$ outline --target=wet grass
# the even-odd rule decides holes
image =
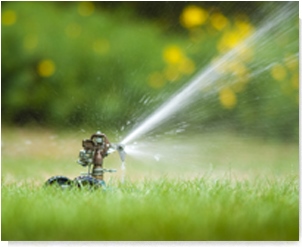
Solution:
[[[112,183],[107,191],[99,190],[95,191],[63,190],[52,188],[43,188],[27,184],[20,186],[13,184],[2,186],[2,240],[113,240],[140,240],[144,241],[161,240],[207,241],[216,240],[251,240],[255,241],[272,240],[297,241],[299,237],[299,212],[298,177],[289,177],[282,180],[267,180],[263,178],[252,181],[231,181],[227,179],[215,180],[208,178],[204,178],[189,180],[169,179],[147,180],[138,182]]]
[[[299,184],[298,169],[299,165],[298,144],[292,143],[264,142],[249,138],[243,139],[227,134],[208,135],[196,140],[196,151],[203,152],[195,161],[193,157],[188,161],[196,165],[173,168],[174,164],[163,161],[149,165],[128,158],[126,181],[122,184],[120,170],[115,174],[106,174],[107,190],[81,191],[77,189],[63,190],[43,187],[44,180],[55,175],[64,175],[73,178],[86,170],[75,163],[84,133],[74,133],[70,134],[53,132],[44,130],[36,131],[25,129],[2,129],[2,198],[1,214],[2,240],[47,240],[51,241],[66,240],[112,240],[116,241],[139,240],[145,241],[159,240],[209,241],[214,240],[295,241],[299,240]],[[118,155],[113,154],[106,161],[106,167],[121,169]],[[232,166],[225,166],[232,161]]]

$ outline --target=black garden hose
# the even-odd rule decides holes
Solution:
[[[73,182],[68,178],[64,176],[54,176],[50,178],[45,182],[46,187],[47,186],[58,186],[62,188],[66,188],[71,186]]]

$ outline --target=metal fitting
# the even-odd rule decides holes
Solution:
[[[92,176],[98,176],[103,175],[104,171],[104,169],[100,167],[95,167],[94,169],[93,167]]]
[[[92,163],[93,152],[89,150],[80,150],[79,154],[79,158],[77,162],[78,163],[83,166],[87,166],[90,163]]]

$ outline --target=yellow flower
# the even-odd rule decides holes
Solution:
[[[225,52],[229,50],[234,48],[244,41],[248,36],[252,34],[254,29],[252,25],[245,21],[237,20],[235,23],[235,27],[228,31],[224,33],[224,34],[219,42],[217,47],[220,52]],[[247,59],[250,59],[252,54],[250,53],[246,53],[247,57]]]
[[[194,5],[190,5],[186,7],[185,7],[180,17],[180,24],[186,28],[190,28],[202,25],[203,24],[204,24],[208,17],[208,15],[207,11],[200,7]]]
[[[243,38],[245,38],[252,34],[253,30],[254,30],[253,26],[249,23],[245,21],[239,21],[239,20],[235,22],[235,25],[238,31]]]
[[[211,65],[215,71],[216,72],[220,74],[222,74],[227,73],[229,68],[228,67],[226,63],[219,63],[220,59],[219,57],[214,57],[210,62]]]
[[[224,108],[229,109],[230,109],[234,108],[237,103],[237,98],[235,93],[229,88],[224,88],[219,92],[219,96],[220,102]]]
[[[163,87],[165,83],[165,82],[164,78],[162,74],[158,72],[155,72],[151,74],[148,79],[148,83],[151,87],[155,89],[159,89]]]
[[[80,2],[78,6],[78,11],[81,16],[89,16],[93,13],[95,8],[94,3],[86,1],[84,2]]]
[[[169,46],[164,50],[163,55],[164,60],[169,64],[177,64],[181,62],[184,58],[185,57],[181,49],[177,46]]]
[[[12,10],[7,10],[2,13],[2,24],[8,26],[12,25],[16,22],[17,18],[16,12]]]
[[[167,80],[172,82],[175,81],[180,78],[180,73],[178,69],[174,66],[168,66],[164,71],[164,75]]]
[[[185,59],[183,59],[179,65],[179,71],[183,73],[184,74],[188,74],[188,75],[193,73],[195,70],[195,65],[193,61],[187,58]]]
[[[271,74],[274,79],[278,81],[280,81],[284,80],[287,75],[286,68],[285,70],[284,66],[278,63],[274,65],[271,69]]]
[[[49,77],[53,75],[55,71],[55,65],[53,61],[49,59],[45,59],[45,60],[40,61],[37,68],[38,74],[43,77]]]
[[[252,48],[245,45],[246,44],[241,44],[239,48],[238,46],[237,52],[238,56],[240,59],[241,60],[245,62],[249,62],[253,59],[254,55],[254,51],[251,49]]]
[[[226,52],[226,51],[235,47],[242,41],[242,37],[241,37],[240,33],[239,33],[235,31],[229,31],[225,33],[222,38],[218,44],[218,50],[221,52]]]
[[[211,23],[213,27],[219,31],[226,27],[227,26],[229,21],[228,20],[223,14],[219,13],[215,13],[211,15],[210,20]]]
[[[110,48],[110,44],[108,40],[106,39],[98,39],[94,41],[92,47],[94,52],[102,55],[103,54],[107,53],[108,52]]]

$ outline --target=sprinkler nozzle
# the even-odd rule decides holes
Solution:
[[[116,149],[118,152],[122,161],[123,162],[124,162],[126,155],[125,149],[125,145],[121,144],[117,144],[116,147]]]

